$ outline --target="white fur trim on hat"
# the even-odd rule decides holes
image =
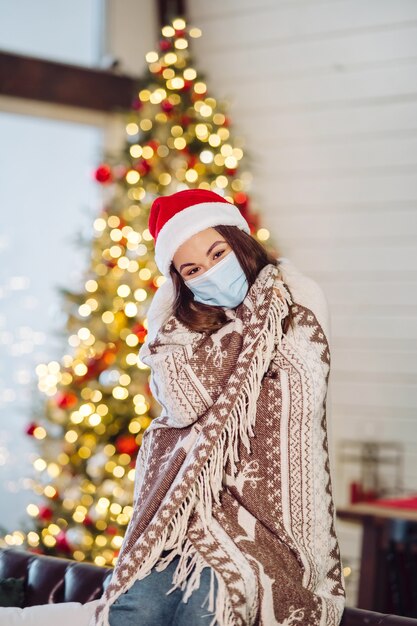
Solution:
[[[159,232],[155,246],[155,261],[161,273],[168,277],[169,275],[169,268],[173,257],[178,247],[193,235],[209,227],[220,225],[235,225],[250,234],[250,228],[248,223],[236,206],[230,203],[222,202],[204,202],[186,208],[178,212],[166,222]]]

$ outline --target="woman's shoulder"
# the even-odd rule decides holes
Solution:
[[[330,344],[330,334],[331,330],[330,323],[330,316],[328,300],[323,289],[318,282],[311,277],[305,274],[287,257],[278,257],[279,267],[284,283],[287,284],[291,292],[294,303],[299,304],[311,310],[315,315],[327,338]]]

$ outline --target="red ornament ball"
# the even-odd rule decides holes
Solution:
[[[25,431],[29,436],[33,436],[34,431],[38,426],[38,424],[34,422],[30,422],[28,426],[26,427]]]
[[[78,400],[77,396],[71,392],[58,392],[55,396],[55,400],[56,404],[59,408],[64,409],[73,408],[77,404]]]
[[[38,515],[39,519],[47,521],[52,519],[53,515],[53,512],[51,508],[44,505],[40,507],[39,508],[39,513]]]
[[[115,446],[118,453],[122,453],[131,454],[137,450],[138,445],[133,435],[121,435],[116,439]]]
[[[132,101],[131,106],[132,109],[138,111],[142,109],[143,107],[143,103],[139,98],[135,97]]]
[[[61,550],[65,552],[70,553],[71,549],[69,544],[67,540],[66,533],[62,530],[61,530],[56,537],[56,547]]]
[[[134,165],[134,169],[138,171],[141,176],[146,176],[144,175],[148,174],[151,169],[151,165],[148,162],[148,161],[142,158]]]
[[[106,164],[102,164],[96,169],[95,174],[95,178],[99,183],[104,184],[110,182],[112,179],[112,171],[109,165]]]
[[[160,40],[159,44],[160,50],[166,52],[164,51],[170,50],[172,46],[171,42],[165,39],[161,39],[163,40]]]
[[[164,112],[168,113],[172,111],[174,107],[174,105],[167,99],[166,99],[161,102],[161,107]]]

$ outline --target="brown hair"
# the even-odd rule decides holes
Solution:
[[[175,295],[173,307],[173,313],[181,322],[193,331],[210,333],[217,330],[230,320],[221,306],[209,305],[196,301],[191,290],[185,285],[182,277],[171,261],[170,272],[174,287]],[[253,237],[235,225],[216,225],[215,230],[221,234],[235,253],[246,275],[250,288],[254,282],[260,270],[269,263],[279,267],[279,261],[267,251],[265,247]],[[293,313],[290,305],[289,313],[284,319],[282,324],[283,332],[287,332],[289,325],[293,326]]]

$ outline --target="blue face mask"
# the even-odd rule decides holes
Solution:
[[[230,308],[234,308],[240,304],[246,296],[249,286],[246,276],[234,252],[231,251],[220,261],[201,275],[184,282],[194,294],[194,299],[205,304],[214,305]]]

